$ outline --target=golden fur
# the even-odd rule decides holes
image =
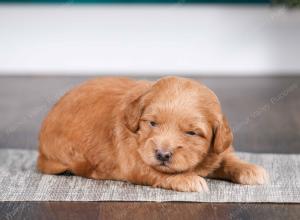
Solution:
[[[156,82],[144,81],[136,81],[123,78],[99,78],[88,81],[65,94],[53,108],[43,122],[39,138],[39,149],[38,168],[42,173],[55,174],[69,171],[77,175],[95,179],[107,179],[128,181],[137,184],[141,184],[181,191],[208,191],[204,177],[218,178],[225,179],[242,184],[263,184],[267,179],[267,174],[263,168],[240,160],[235,156],[232,145],[232,133],[221,110],[220,104],[215,94],[204,85],[192,80],[178,77],[165,77]]]

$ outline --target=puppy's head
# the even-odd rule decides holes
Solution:
[[[136,133],[139,145],[138,152],[144,162],[160,172],[175,173],[190,170],[203,161],[207,154],[212,152],[218,154],[222,152],[232,144],[232,134],[225,118],[222,113],[218,99],[213,92],[203,85],[197,82],[183,78],[173,77],[166,77],[158,81],[141,94],[137,96],[135,100],[128,105],[126,116],[126,122],[130,131]]]

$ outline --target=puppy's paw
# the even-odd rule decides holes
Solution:
[[[235,174],[234,180],[238,183],[248,185],[261,185],[267,183],[269,178],[268,179],[268,175],[265,169],[259,166],[252,164],[244,164],[246,165],[242,165]]]
[[[168,177],[163,181],[158,184],[154,186],[158,187],[175,190],[177,191],[188,192],[208,192],[209,190],[206,182],[205,179],[199,176],[195,175],[173,175],[175,176],[170,176]]]
[[[208,192],[209,190],[206,182],[205,179],[199,176],[193,175],[189,176],[185,176],[175,179],[173,183],[172,184],[172,189],[179,191],[192,192]]]

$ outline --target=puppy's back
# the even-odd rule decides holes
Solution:
[[[112,133],[113,117],[112,115],[113,109],[117,107],[119,101],[129,89],[136,85],[136,81],[123,78],[97,78],[86,82],[74,88],[68,92],[56,103],[43,122],[39,136],[39,149],[40,157],[44,162],[49,161],[53,164],[58,163],[60,168],[65,166],[65,170],[70,169],[71,164],[87,163],[87,160],[93,160],[88,153],[91,149],[95,148],[99,145],[104,148],[109,146],[112,140]],[[40,170],[48,173],[44,163],[38,162],[38,166]],[[62,168],[58,171],[64,171]]]

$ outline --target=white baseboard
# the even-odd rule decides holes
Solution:
[[[188,74],[237,75],[300,74],[300,10],[289,10],[282,8],[271,8],[267,6],[254,6],[194,5],[190,6],[174,5],[152,5],[132,6],[118,5],[111,6],[107,5],[72,6],[66,5],[0,5],[0,74],[139,74]]]

